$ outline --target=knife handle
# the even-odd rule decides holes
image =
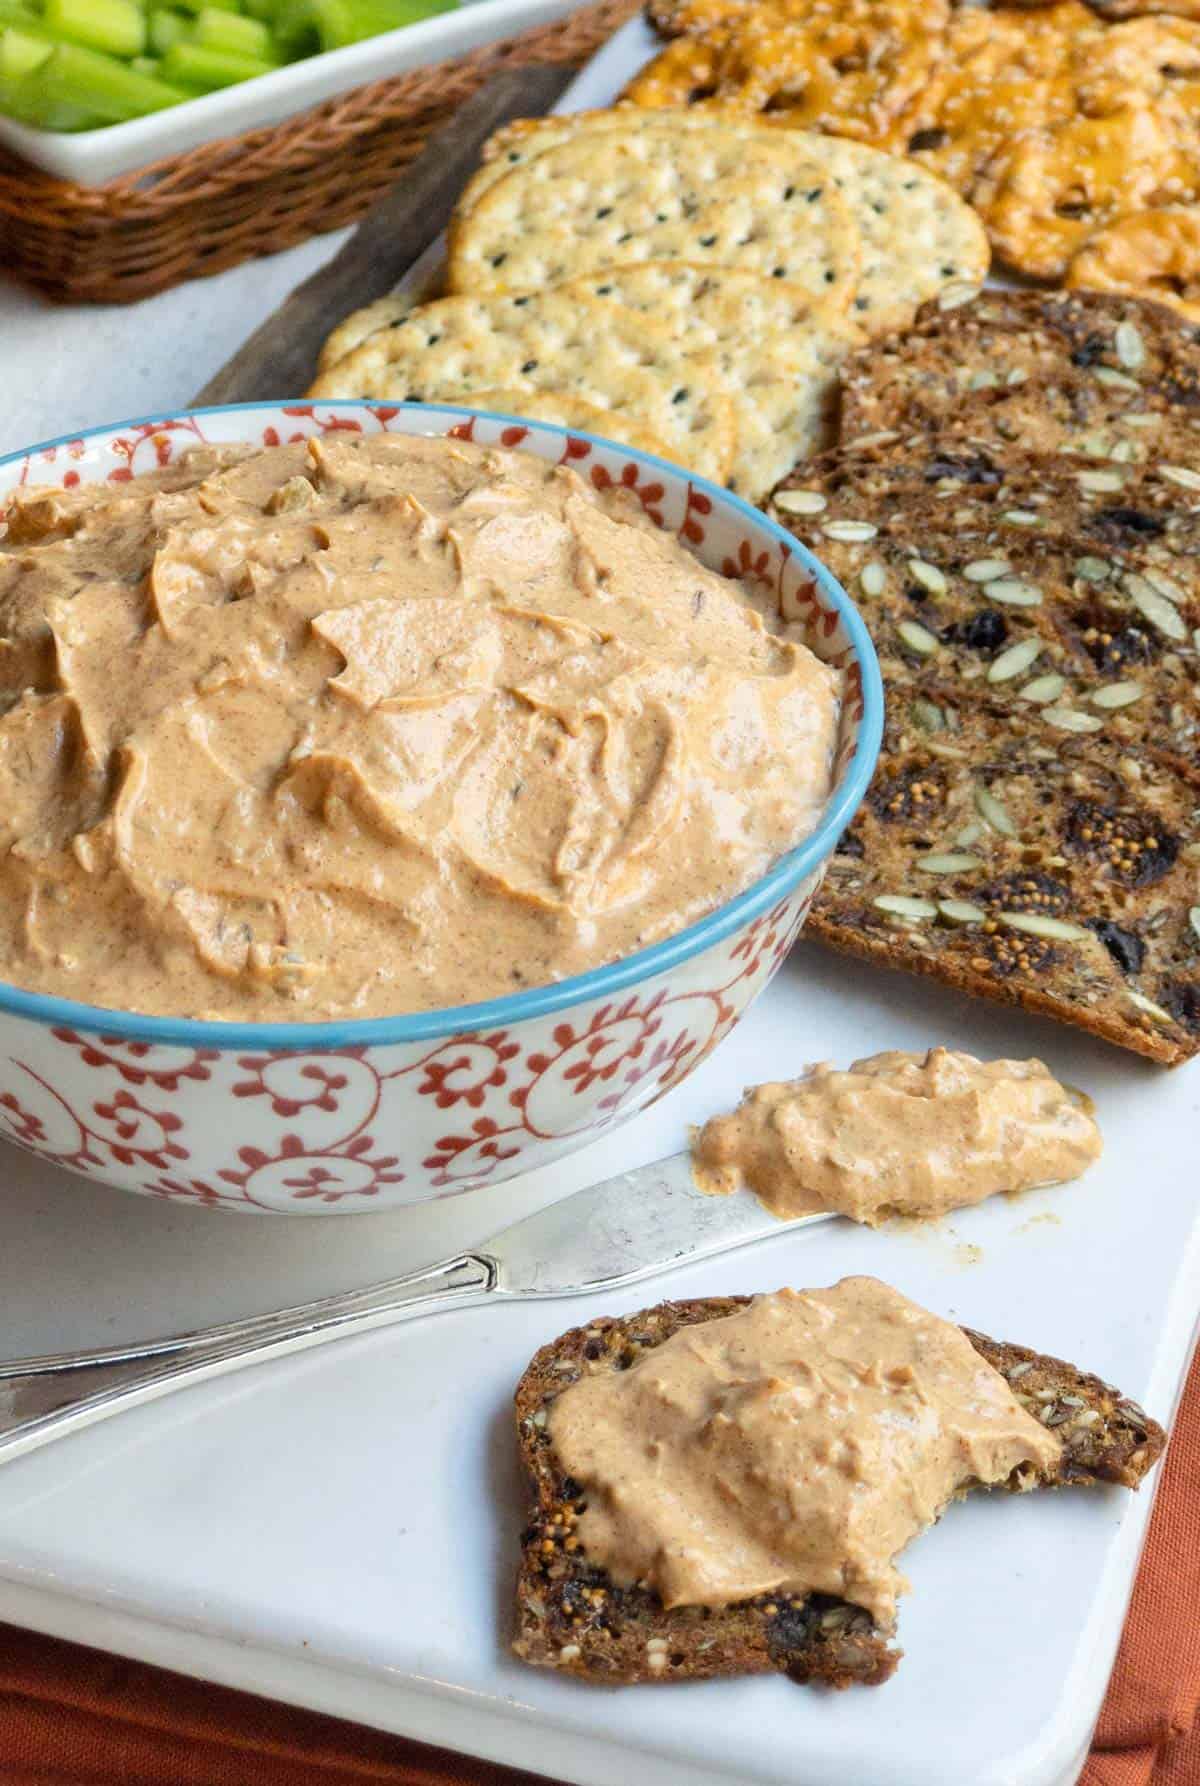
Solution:
[[[190,1384],[348,1336],[440,1310],[481,1302],[497,1288],[497,1266],[486,1254],[468,1253],[363,1290],[354,1290],[266,1314],[129,1347],[77,1352],[0,1363],[0,1463],[108,1416]]]

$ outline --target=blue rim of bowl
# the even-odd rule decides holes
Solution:
[[[468,406],[415,402],[395,404],[396,408],[499,422],[615,450],[674,479],[686,477],[695,489],[789,549],[813,573],[824,595],[836,605],[861,670],[863,708],[854,754],[817,827],[745,891],[682,931],[611,964],[550,984],[479,1003],[395,1016],[302,1023],[260,1023],[144,1015],[21,990],[0,980],[0,1011],[51,1026],[80,1028],[114,1038],[228,1050],[309,1050],[419,1042],[502,1028],[610,995],[674,968],[768,910],[828,856],[865,795],[882,739],[884,696],[876,652],[856,607],[829,571],[793,536],[737,495],[658,456],[575,429]],[[0,456],[0,469],[54,449],[119,433],[122,429],[152,426],[194,417],[288,409],[303,400],[279,399],[174,410],[70,433]],[[331,409],[361,409],[376,416],[384,400],[329,399]]]

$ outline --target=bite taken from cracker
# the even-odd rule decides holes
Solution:
[[[598,1318],[541,1348],[520,1380],[515,1399],[519,1446],[535,1493],[518,1578],[514,1651],[522,1660],[598,1684],[650,1683],[773,1672],[833,1687],[882,1684],[897,1668],[896,1598],[907,1586],[894,1565],[907,1542],[969,1490],[1140,1484],[1163,1450],[1166,1435],[1134,1402],[1071,1364],[945,1322],[873,1278],[856,1277],[823,1290],[671,1302],[621,1318]]]

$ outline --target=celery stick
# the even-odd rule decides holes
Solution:
[[[25,123],[36,124],[37,120],[19,96],[20,84],[52,53],[53,44],[47,40],[9,27],[0,30],[0,111]]]
[[[165,80],[203,91],[214,90],[272,72],[279,62],[215,51],[193,42],[178,42],[169,48],[162,60],[162,75]]]
[[[0,82],[9,83],[21,80],[44,62],[53,51],[54,44],[48,39],[10,27],[0,31]]]
[[[146,20],[135,0],[45,0],[43,15],[46,28],[60,39],[115,56],[126,58],[142,54],[146,45]]]
[[[210,6],[204,8],[197,16],[190,40],[208,49],[267,60],[273,59],[274,51],[271,35],[266,25],[256,20],[233,14]]]
[[[47,129],[79,128],[78,124],[64,121],[74,114],[87,113],[90,122],[107,124],[124,121],[180,102],[189,95],[164,81],[134,72],[116,59],[82,47],[64,44],[59,47],[14,89],[18,101],[37,111]]]
[[[191,29],[189,21],[180,13],[166,8],[152,12],[149,21],[149,41],[154,54],[161,56]]]
[[[453,7],[456,0],[285,0],[277,15],[275,32],[277,43],[289,53],[311,53],[314,35],[322,50],[333,50],[418,21]]]
[[[304,56],[317,52],[321,47],[313,13],[312,0],[278,0],[273,9],[271,24],[274,40],[279,51],[286,56]]]
[[[171,4],[186,12],[195,15],[208,8],[213,8],[235,14],[240,13],[243,9],[240,0],[171,0]]]

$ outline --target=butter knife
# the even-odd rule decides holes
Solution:
[[[0,1362],[0,1463],[101,1419],[189,1384],[404,1320],[490,1302],[580,1296],[623,1285],[828,1218],[826,1211],[781,1223],[747,1191],[712,1197],[697,1191],[686,1152],[617,1176],[569,1196],[501,1231],[484,1245],[405,1276],[258,1316],[137,1345]]]

